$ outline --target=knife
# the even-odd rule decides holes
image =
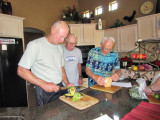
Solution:
[[[84,87],[82,86],[71,86],[69,87],[59,87],[60,90],[63,90],[73,88],[71,87],[77,88]]]

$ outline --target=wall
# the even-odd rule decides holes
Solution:
[[[59,19],[62,14],[62,10],[67,8],[68,6],[72,7],[74,5],[78,6],[78,0],[9,0],[7,1],[11,2],[12,8],[12,14],[15,16],[23,17],[25,18],[24,23],[24,27],[33,27],[39,29],[43,31],[44,31],[47,35],[50,29],[50,28],[55,21],[59,20]]]
[[[133,11],[136,10],[137,13],[136,14],[135,18],[140,17],[145,15],[141,14],[139,10],[141,5],[144,1],[148,1],[146,0],[117,0],[118,4],[118,9],[114,11],[110,12],[108,10],[108,4],[113,1],[115,0],[78,0],[79,10],[83,12],[87,10],[94,11],[95,8],[99,6],[102,6],[103,10],[104,10],[102,15],[100,16],[95,17],[95,19],[99,19],[97,18],[100,17],[104,20],[106,20],[106,26],[104,27],[109,28],[111,25],[112,27],[114,23],[117,18],[122,22],[127,25],[130,24],[128,21],[123,20],[123,17],[126,16],[131,16]],[[155,7],[154,8],[154,9],[151,14],[154,14],[155,12],[156,4],[157,0],[149,0],[153,2]],[[131,24],[137,23],[136,22],[136,20],[133,20]]]

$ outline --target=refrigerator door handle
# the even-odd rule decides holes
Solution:
[[[1,65],[2,61],[1,56],[0,54],[0,91],[1,97],[0,95],[1,100],[0,101],[1,101],[1,105],[0,106],[3,107],[4,107],[5,101],[4,103],[5,100],[3,96],[4,96],[4,87],[3,83],[4,85],[3,81],[4,83],[3,78],[2,63]]]

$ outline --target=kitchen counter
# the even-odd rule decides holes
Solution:
[[[86,109],[81,111],[74,108],[65,103],[58,99],[55,101],[43,106],[39,107],[40,106],[32,107],[26,107],[6,108],[0,108],[0,116],[22,116],[26,119],[24,120],[53,120],[51,119],[58,120],[92,120],[101,116],[102,115],[106,114],[112,118],[113,119],[119,120],[120,119],[138,105],[141,101],[141,100],[132,99],[129,95],[129,88],[123,88],[117,92],[113,94],[111,94],[103,92],[93,90],[89,88],[86,89],[81,91],[84,93],[93,97],[97,98],[99,101],[99,103]]]

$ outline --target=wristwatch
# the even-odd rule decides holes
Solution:
[[[80,77],[83,78],[83,76],[79,76],[80,79]]]
[[[149,89],[150,88],[152,92],[157,92],[155,91],[151,88],[151,85],[149,85]]]

